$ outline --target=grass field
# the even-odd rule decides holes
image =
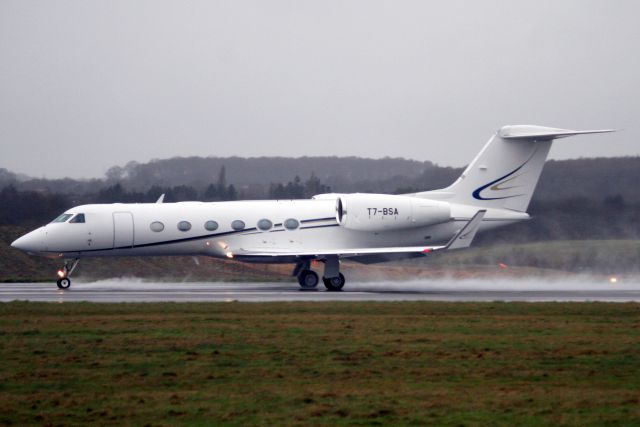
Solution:
[[[417,303],[123,304],[46,304],[14,302],[0,305],[0,424],[13,425],[111,424],[116,425],[287,425],[637,425],[640,421],[640,304]]]

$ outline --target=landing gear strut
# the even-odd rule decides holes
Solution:
[[[330,256],[324,260],[325,265],[323,277],[323,282],[328,291],[341,291],[345,284],[345,278],[343,274],[339,272],[339,258],[336,256]]]
[[[75,259],[73,260],[67,260],[64,265],[62,269],[58,270],[58,274],[57,285],[59,289],[68,289],[71,285],[71,281],[70,277],[73,272],[78,264],[80,259]]]

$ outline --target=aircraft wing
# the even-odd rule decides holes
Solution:
[[[444,248],[446,246],[421,246],[417,247],[392,247],[370,248],[352,248],[305,250],[301,251],[281,249],[242,249],[233,254],[236,256],[299,256],[320,257],[330,255],[337,255],[346,257],[373,254],[388,253],[426,253]]]
[[[368,262],[380,262],[389,260],[422,256],[432,252],[445,250],[466,248],[470,245],[487,210],[480,210],[450,240],[446,245],[434,246],[356,248],[315,249],[295,250],[284,248],[242,248],[233,254],[238,257],[298,257],[321,258],[334,255],[345,258],[353,258],[357,261]]]

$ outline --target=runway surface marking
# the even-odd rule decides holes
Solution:
[[[453,280],[441,279],[429,281],[348,283],[343,292],[328,292],[320,285],[315,291],[301,291],[296,283],[184,282],[146,282],[135,279],[115,279],[84,283],[74,283],[69,290],[59,290],[54,283],[0,283],[0,301],[4,302],[17,300],[59,302],[89,301],[94,302],[221,302],[238,301],[257,302],[280,301],[501,301],[583,301],[640,302],[640,280],[611,283],[604,279],[586,279],[551,282],[540,279],[506,280],[502,281],[480,280]]]

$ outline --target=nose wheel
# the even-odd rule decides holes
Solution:
[[[69,288],[71,284],[71,280],[68,278],[59,278],[57,281],[57,287],[60,289],[67,289]]]
[[[79,263],[79,259],[75,259],[71,261],[65,261],[64,265],[58,272],[57,287],[60,289],[68,289],[71,285],[71,281],[70,277],[73,272]]]

